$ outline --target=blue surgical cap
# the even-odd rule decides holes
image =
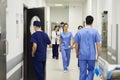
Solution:
[[[41,25],[40,21],[34,21],[33,24],[33,26],[41,27]]]

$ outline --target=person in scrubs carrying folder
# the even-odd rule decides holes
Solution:
[[[93,73],[94,69],[96,60],[96,48],[97,50],[98,55],[97,59],[100,55],[101,53],[101,46],[100,41],[101,43],[101,38],[97,30],[92,28],[92,24],[94,19],[93,18],[92,16],[87,16],[86,19],[86,27],[83,28],[77,32],[74,38],[74,40],[76,51],[76,57],[77,57],[79,61],[80,73],[79,80],[93,80],[94,78],[94,71]]]

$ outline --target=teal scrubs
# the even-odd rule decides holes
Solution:
[[[92,28],[88,28],[86,27],[82,29],[77,32],[74,38],[74,42],[78,43],[79,47],[79,51],[78,56],[80,71],[80,79],[78,80],[93,80],[94,74],[93,72],[95,64],[96,56],[96,47],[95,43],[98,42],[102,41],[101,40],[101,38],[97,30]],[[87,72],[88,69],[88,74]]]

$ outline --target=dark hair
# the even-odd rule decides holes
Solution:
[[[92,16],[87,16],[86,19],[86,24],[91,25],[92,24],[94,19],[93,18]]]
[[[64,24],[64,22],[59,23],[62,24]]]
[[[69,25],[66,23],[64,23],[63,28],[65,25]]]
[[[33,24],[33,26],[40,27],[41,27],[41,25],[40,21],[34,21]]]
[[[78,29],[82,28],[84,27],[80,25],[79,24]]]
[[[59,26],[55,25],[54,30]]]

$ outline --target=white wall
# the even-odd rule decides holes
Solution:
[[[46,5],[46,4],[45,0],[23,0],[25,5],[29,8],[41,7],[45,7]]]
[[[69,30],[72,31],[73,35],[74,36],[78,30],[78,26],[81,25],[83,25],[83,20],[82,22],[83,18],[82,20],[83,17],[82,12],[82,7],[80,6],[70,6],[69,9]]]
[[[119,26],[118,31],[118,64],[120,64],[120,8],[119,10],[120,4],[119,5],[120,1],[120,0],[116,0],[112,3],[114,3],[113,7],[114,11],[113,14],[115,15],[112,17],[116,17],[114,19],[115,24],[118,24],[118,28]]]
[[[69,8],[63,7],[51,7],[50,10],[50,21],[53,22],[59,22],[60,24],[61,21],[66,22],[70,21],[69,20]]]
[[[112,0],[97,0],[97,25],[99,28],[98,29],[100,30],[100,32],[102,32],[102,13],[103,13],[103,11],[108,11],[108,46],[111,46],[112,43],[111,42],[115,42],[115,40],[111,41],[111,35],[113,35],[111,34],[111,26],[112,26],[113,22],[112,22]],[[113,47],[115,49],[115,45],[113,44],[114,46]],[[116,31],[113,31],[113,33]],[[115,38],[112,38],[115,39]],[[114,37],[114,36],[113,36]]]
[[[92,0],[86,0],[86,15],[92,15]]]
[[[23,7],[24,5],[28,7],[28,8],[39,7],[46,7],[45,1],[43,0],[7,0],[6,16],[6,33],[7,45],[6,50],[7,48],[6,52],[8,53],[7,58],[7,62],[8,62],[16,57],[21,54],[22,56],[23,52],[23,32],[24,34],[23,28],[24,30],[23,26],[24,28],[23,23],[24,23],[23,20],[23,9],[24,11]],[[17,65],[7,73],[7,80],[13,73],[14,75],[15,70],[16,72],[19,66],[20,68],[22,65],[21,63]],[[44,19],[48,20],[47,18]]]
[[[72,6],[68,7],[51,7],[50,10],[50,21],[52,22],[56,22],[60,23],[61,21],[69,23],[69,30],[72,31],[73,35],[77,32],[77,29],[78,25],[83,25],[83,23],[82,18],[83,20],[82,11],[82,7],[80,6]]]
[[[103,29],[99,27],[103,26],[102,25],[101,22],[102,24],[102,19],[101,14],[102,16],[103,11],[108,11],[108,35],[107,33],[108,37],[108,44],[107,42],[108,47],[110,47],[115,50],[117,49],[116,46],[116,27],[115,22],[117,22],[113,19],[115,19],[115,15],[117,14],[113,14],[114,11],[113,6],[114,2],[113,4],[114,1],[112,0],[98,0],[97,5],[98,3],[98,8],[96,9],[98,9],[97,13],[97,17],[98,21],[97,20],[98,26],[100,29]],[[113,58],[116,59],[116,57],[112,55],[111,57],[115,57]],[[110,52],[107,53],[112,54]]]
[[[50,7],[48,5],[46,8],[46,13],[45,11],[46,15],[46,25],[45,29],[46,28],[45,30],[47,33],[49,37],[51,32],[50,24],[51,26],[50,21]]]
[[[112,49],[116,50],[117,49],[116,44],[117,43],[116,40],[117,39],[116,34],[117,36],[116,31],[116,25],[117,23],[119,27],[120,25],[120,14],[119,16],[120,12],[120,8],[119,10],[120,4],[119,6],[120,0],[97,0],[97,20],[98,26],[100,29],[101,30],[100,26],[101,28],[101,15],[103,11],[108,11],[108,46],[112,47]],[[120,64],[120,60],[119,55],[120,57],[120,34],[119,36],[120,32],[120,27],[118,30],[118,57],[117,55],[118,59],[118,64]]]
[[[7,61],[8,61],[20,54],[23,53],[23,7],[22,3],[23,4],[21,0],[8,0],[7,4],[7,8],[6,21],[6,34],[7,32],[6,36],[8,43],[7,47],[8,47],[7,53],[8,53],[7,57]],[[13,4],[14,2],[14,6]]]
[[[43,6],[45,7],[46,5],[44,0],[23,0],[25,1],[21,0],[8,0],[7,3],[7,10],[6,19],[7,17],[6,23],[7,27],[6,28],[7,32],[6,30],[7,34],[8,48],[7,53],[8,51],[7,60],[8,61],[20,54],[23,53],[23,32],[24,34],[23,29],[23,4],[27,6],[28,8],[39,7],[43,7]],[[13,4],[14,2],[14,6]],[[17,23],[18,21],[18,25]]]

